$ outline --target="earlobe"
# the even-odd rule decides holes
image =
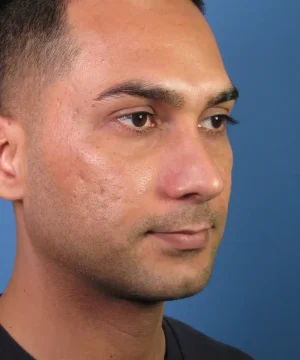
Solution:
[[[11,120],[4,118],[0,116],[0,197],[7,200],[12,201],[20,200],[22,196],[21,175],[19,170],[18,172],[18,163],[21,159],[17,159],[18,140],[20,140],[18,134],[19,132],[16,125]]]

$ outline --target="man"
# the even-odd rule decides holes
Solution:
[[[235,123],[230,114],[238,94],[225,71],[216,43],[203,15],[203,5],[189,0],[6,0],[0,4],[0,106],[0,197],[14,202],[17,228],[17,254],[12,278],[0,301],[0,359],[79,360],[146,360],[251,359],[241,351],[213,340],[177,320],[164,316],[164,302],[188,297],[200,292],[209,280],[214,259],[224,231],[231,185],[232,153],[226,132],[226,124]]]

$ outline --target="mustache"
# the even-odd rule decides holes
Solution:
[[[150,232],[171,232],[177,229],[184,228],[188,226],[196,226],[203,223],[208,223],[213,229],[220,225],[224,217],[223,213],[212,210],[209,204],[202,205],[195,207],[187,207],[170,212],[165,214],[149,216],[141,225],[139,232],[145,233]]]

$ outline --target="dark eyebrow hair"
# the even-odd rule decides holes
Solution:
[[[141,81],[128,81],[123,83],[116,85],[106,90],[97,96],[93,101],[99,101],[104,100],[109,98],[118,97],[124,95],[146,98],[148,99],[162,101],[178,109],[184,108],[185,102],[184,95],[177,91],[176,90],[168,89],[159,85]],[[239,97],[239,92],[235,86],[231,85],[226,89],[221,91],[208,99],[206,106],[208,108],[215,106],[221,103],[235,100]]]
[[[232,84],[229,88],[220,92],[217,95],[210,98],[207,103],[207,108],[213,107],[222,103],[228,102],[231,101],[236,101],[239,97],[239,92],[237,88],[233,85]]]

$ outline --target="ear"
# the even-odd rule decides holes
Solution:
[[[9,118],[4,117],[0,115],[0,198],[12,201],[22,200],[23,196],[23,161],[22,157],[24,144],[24,133],[19,122]]]

